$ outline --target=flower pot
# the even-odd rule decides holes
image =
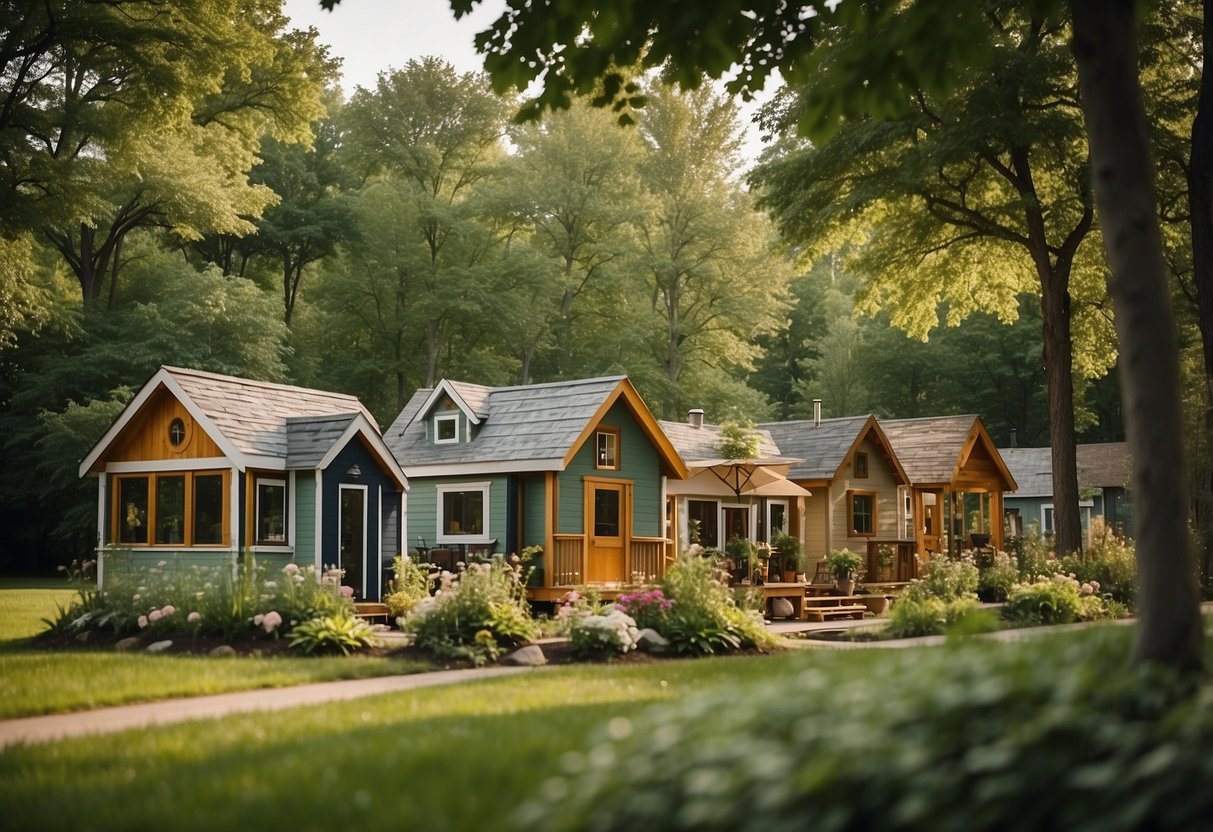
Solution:
[[[797,578],[796,572],[793,570],[784,570],[782,573],[782,578],[783,582],[788,583],[792,583],[796,582]]]
[[[889,600],[888,596],[882,595],[869,595],[862,598],[861,602],[874,616],[881,616],[887,611],[889,604]]]
[[[838,579],[836,582],[836,587],[840,595],[849,596],[853,594],[855,586],[855,581],[852,577],[845,579]]]

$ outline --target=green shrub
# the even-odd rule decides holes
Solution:
[[[826,558],[827,567],[836,580],[852,579],[864,562],[864,558],[859,554],[845,548],[831,551]]]
[[[662,590],[671,603],[661,634],[670,641],[671,650],[680,653],[705,654],[736,650],[743,647],[768,647],[774,642],[774,637],[767,633],[760,616],[738,608],[727,586],[720,581],[719,569],[711,558],[683,555],[669,568],[662,582]]]
[[[1030,644],[972,644],[934,650],[891,651],[881,656],[881,673],[846,674],[826,656],[799,671],[654,706],[631,720],[614,718],[587,742],[588,753],[565,755],[559,774],[542,782],[514,817],[516,827],[541,832],[667,830],[909,830],[961,831],[1019,829],[1106,831],[1202,829],[1213,819],[1213,791],[1198,786],[1213,777],[1213,683],[1190,697],[1182,681],[1161,670],[1126,665],[1131,634],[1112,627],[1057,639],[1034,639]]]
[[[406,620],[405,627],[414,637],[415,643],[442,657],[466,659],[478,665],[498,659],[503,647],[519,645],[536,638],[538,631],[526,599],[525,576],[516,564],[509,564],[498,554],[489,563],[473,564],[455,577],[444,572],[437,594],[420,601]]]
[[[376,646],[377,643],[371,626],[364,621],[352,615],[325,616],[302,622],[291,630],[289,645],[292,649],[298,649],[307,654],[341,653],[346,655],[364,648]]]
[[[399,619],[408,615],[419,601],[430,596],[430,592],[434,579],[428,566],[411,557],[396,556],[393,561],[393,579],[389,586],[389,591],[384,600],[393,618]]]
[[[1047,579],[1038,579],[1033,583],[1015,585],[1002,609],[1002,617],[1020,626],[1034,626],[1070,623],[1078,620],[1081,607],[1079,584],[1073,579],[1059,574]]]
[[[1130,606],[1134,603],[1136,592],[1136,558],[1133,543],[1120,540],[1109,534],[1093,536],[1091,544],[1083,555],[1071,555],[1061,559],[1057,565],[1057,571],[1067,574],[1074,574],[1080,582],[1097,582],[1101,587],[1100,591],[1109,595],[1115,600]]]
[[[971,558],[966,557],[952,558],[944,556],[937,556],[929,560],[920,581],[910,586],[916,592],[947,601],[958,599],[975,597],[977,592],[979,573]]]
[[[1042,536],[1037,525],[1030,524],[1024,535],[1018,540],[1018,567],[1021,580],[1029,582],[1036,578],[1050,575],[1057,571],[1058,566],[1051,541]]]
[[[891,608],[889,615],[889,624],[885,631],[892,638],[905,638],[946,634],[952,626],[978,611],[976,600],[969,598],[944,599],[933,595],[909,592],[901,594]]]
[[[979,568],[976,591],[980,600],[986,602],[1001,602],[1006,600],[1012,588],[1020,579],[1019,572],[1013,557],[1006,552],[996,551],[987,564]]]

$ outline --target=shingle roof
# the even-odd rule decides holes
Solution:
[[[912,483],[950,483],[964,445],[977,420],[975,414],[964,415],[881,421],[880,425]]]
[[[1125,487],[1129,477],[1130,457],[1127,442],[1080,445],[1076,446],[1076,455],[1079,488]],[[1051,447],[1037,448],[1007,448],[999,451],[1019,486],[1016,497],[1051,497],[1053,493]]]
[[[720,425],[704,424],[698,428],[687,423],[661,420],[659,424],[684,461],[690,464],[703,460],[719,459],[721,455],[719,449],[722,437]],[[761,428],[756,431],[758,440],[758,458],[768,459],[781,456],[781,448],[775,443],[770,432]]]
[[[313,417],[289,417],[286,423],[288,446],[286,465],[287,469],[315,469],[355,418],[355,413]]]
[[[287,419],[291,417],[313,417],[362,413],[373,426],[377,424],[356,396],[240,378],[183,368],[164,367],[174,380],[215,426],[241,453],[282,458],[288,457]]]
[[[773,440],[784,454],[804,460],[789,469],[788,478],[794,480],[828,480],[833,478],[859,433],[870,417],[865,415],[824,419],[817,426],[812,420],[760,423],[758,427],[769,432]]]
[[[627,377],[613,376],[598,378],[498,388],[478,388],[474,385],[459,385],[460,396],[466,390],[484,390],[482,422],[472,442],[438,445],[427,441],[420,407],[432,393],[431,389],[418,390],[386,432],[385,441],[402,466],[454,465],[491,462],[556,460],[563,458],[602,405]]]

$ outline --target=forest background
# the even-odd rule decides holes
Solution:
[[[76,476],[78,462],[138,388],[162,363],[353,393],[386,425],[413,391],[445,377],[486,384],[519,384],[626,372],[659,417],[676,419],[701,406],[711,421],[805,418],[820,397],[827,417],[872,412],[887,418],[978,412],[999,445],[1050,445],[1040,293],[1030,269],[996,248],[973,248],[922,209],[930,155],[909,166],[890,142],[882,150],[910,180],[883,175],[887,190],[867,195],[860,223],[838,223],[825,199],[808,231],[779,222],[780,177],[790,160],[827,158],[822,191],[843,194],[864,158],[852,133],[813,148],[782,117],[797,103],[791,90],[763,112],[772,143],[754,171],[742,170],[738,107],[710,88],[680,94],[653,78],[633,127],[619,130],[612,112],[581,105],[524,126],[512,121],[519,102],[495,96],[484,76],[459,73],[438,58],[420,58],[345,97],[336,84],[338,67],[311,31],[295,31],[273,0],[190,0],[180,14],[152,23],[101,6],[61,28],[38,64],[20,40],[39,22],[33,3],[2,33],[0,267],[0,570],[38,572],[89,552],[94,538],[96,486]],[[1187,153],[1199,77],[1199,18],[1176,10],[1148,32],[1144,83],[1152,120],[1187,399],[1189,464],[1197,473],[1206,455],[1205,394],[1185,210]],[[1115,345],[1096,225],[1075,251],[1069,301],[1078,442],[1123,440]],[[1066,42],[1058,30],[1033,53],[1060,83],[1039,92],[1055,105],[1034,129],[1044,138],[1034,159],[1041,190],[1062,194],[1077,165],[1070,142],[1082,119],[1067,73],[1056,73]],[[981,210],[1014,227],[1014,197],[994,196]],[[964,163],[951,155],[934,166],[946,186],[960,180]],[[979,125],[999,115],[970,110],[945,115],[955,124]],[[917,251],[889,245],[922,240]]]

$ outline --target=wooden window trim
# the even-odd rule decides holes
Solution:
[[[226,497],[229,486],[229,472],[225,469],[193,471],[135,472],[111,475],[112,504],[111,511],[110,543],[115,546],[145,549],[177,550],[191,548],[229,548],[224,544],[198,544],[194,542],[194,496],[195,478],[199,476],[222,476],[224,499],[222,503],[221,529],[221,541],[229,540],[230,520],[230,506]],[[154,531],[158,517],[157,494],[157,482],[162,477],[185,477],[183,543],[162,544],[155,543]],[[144,538],[143,542],[123,542],[119,540],[121,517],[121,482],[127,480],[145,478],[148,483],[148,504]]]
[[[853,469],[855,478],[861,478],[865,479],[869,478],[869,458],[866,452],[856,451],[855,456]]]
[[[610,425],[600,425],[596,428],[593,448],[594,470],[622,471],[622,454],[621,431],[619,427]],[[613,465],[599,464],[599,437],[603,435],[610,435],[614,437],[615,460]]]
[[[877,493],[873,491],[855,490],[847,490],[847,507],[848,537],[875,537],[878,529],[877,512]],[[871,499],[871,531],[865,532],[857,531],[855,527],[854,514],[854,497],[867,497]]]

